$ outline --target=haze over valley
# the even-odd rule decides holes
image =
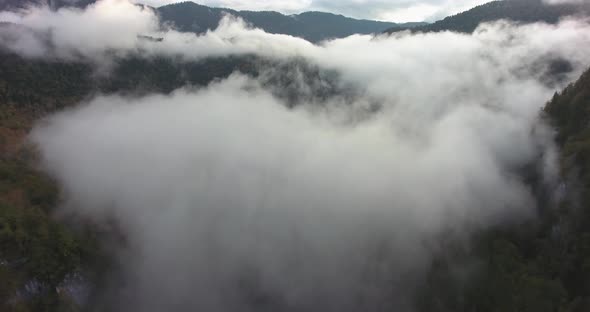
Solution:
[[[125,0],[6,2],[0,3],[0,301],[3,311],[463,311],[587,311],[590,307],[590,215],[588,211],[590,95],[590,3],[582,1],[503,0],[491,2],[433,22],[400,23],[351,18],[326,12],[287,13],[242,10],[247,1],[236,4],[240,11],[186,2],[155,7]]]

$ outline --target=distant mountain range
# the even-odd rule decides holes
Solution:
[[[312,42],[333,38],[340,38],[356,34],[365,34],[380,33],[387,29],[398,27],[404,29],[425,24],[427,23],[408,23],[400,24],[368,20],[361,20],[324,12],[306,12],[294,15],[286,15],[272,11],[239,11],[223,8],[213,8],[188,1],[159,7],[157,10],[162,20],[173,25],[179,30],[184,31],[200,33],[217,27],[222,17],[227,13],[243,19],[248,23],[269,33],[284,34],[300,37]]]
[[[320,12],[306,12],[294,15],[286,15],[272,11],[238,11],[227,8],[215,8],[197,4],[189,1],[185,1],[156,8],[162,22],[171,25],[180,31],[200,33],[216,28],[224,15],[229,14],[241,18],[249,24],[255,27],[260,28],[269,33],[284,34],[303,38],[309,41],[314,42],[332,38],[341,38],[356,34],[364,34],[381,33],[385,30],[398,27],[404,29],[427,24],[425,23],[397,23],[355,19],[335,14]],[[13,10],[32,5],[46,4],[55,9],[68,6],[84,7],[97,0],[0,0],[0,10]]]
[[[471,33],[477,28],[480,23],[504,19],[522,23],[547,22],[545,23],[555,24],[563,17],[575,15],[582,15],[586,16],[590,15],[590,3],[584,1],[575,3],[547,4],[544,0],[505,0],[501,1],[494,1],[481,5],[475,7],[469,10],[443,19],[433,23],[412,28],[413,31],[422,32],[455,31],[460,32]],[[393,27],[385,32],[391,33],[403,30],[398,27]]]
[[[454,31],[469,33],[474,31],[480,23],[504,19],[522,23],[544,22],[549,23],[555,23],[564,17],[574,15],[590,16],[590,3],[586,2],[552,4],[548,4],[543,0],[501,0],[487,3],[458,14],[447,17],[431,24],[421,22],[411,23],[397,23],[354,19],[340,15],[322,12],[308,12],[292,15],[286,15],[272,11],[238,11],[227,8],[214,8],[198,4],[190,1],[186,1],[154,8],[163,23],[185,32],[203,33],[216,28],[225,14],[229,14],[239,17],[252,26],[260,28],[269,33],[284,34],[303,38],[311,42],[316,42],[333,38],[341,38],[355,34],[391,33],[409,29],[418,32]],[[0,0],[0,10],[17,9],[33,4],[46,4],[55,9],[67,6],[85,7],[97,0]]]
[[[28,6],[35,5],[47,5],[52,8],[56,9],[69,6],[82,7],[86,6],[89,4],[96,2],[96,0],[0,0],[0,11],[20,9]]]

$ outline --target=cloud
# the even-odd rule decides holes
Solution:
[[[14,24],[18,27],[0,27],[0,43],[7,48],[34,57],[56,57],[66,59],[92,59],[98,62],[111,59],[115,56],[139,53],[146,55],[171,55],[193,60],[214,56],[235,55],[256,53],[266,57],[277,58],[308,56],[312,58],[324,58],[329,54],[338,52],[330,49],[330,45],[354,42],[360,46],[391,46],[392,40],[384,40],[370,36],[353,36],[344,40],[325,43],[326,48],[315,46],[305,40],[285,35],[268,34],[261,30],[249,28],[241,21],[228,17],[223,20],[218,29],[200,35],[159,28],[157,17],[153,11],[147,8],[133,5],[125,0],[102,0],[83,11],[75,9],[63,9],[53,12],[44,7],[34,8],[21,13],[0,13],[0,20]],[[537,40],[529,43],[547,54],[553,49],[567,50],[579,61],[584,59],[578,48],[561,46],[569,40],[580,40],[585,44],[588,40],[586,33],[587,23],[569,20],[557,27],[539,24],[535,24],[517,29],[506,23],[482,26],[481,31],[475,34],[475,41],[486,45],[485,40],[501,40],[510,43],[511,39],[507,34],[512,32],[524,40]],[[564,39],[560,39],[556,36],[551,38],[558,47],[553,47],[541,42],[545,33],[564,35]],[[434,49],[438,49],[436,40],[450,34],[426,35]],[[405,43],[413,44],[419,36],[413,37],[403,33],[400,39]],[[529,51],[518,51],[524,55],[519,55],[518,61],[526,61],[526,56]],[[146,36],[161,38],[163,42],[141,39]],[[525,34],[526,31],[542,31],[540,36]],[[25,47],[13,40],[21,40],[28,37]],[[356,58],[366,58],[366,54],[355,54]],[[36,49],[28,48],[33,45],[42,48]],[[19,29],[23,34],[16,33],[14,29]],[[382,61],[376,57],[375,62]],[[38,41],[34,44],[28,41]]]
[[[151,12],[119,1],[108,0],[82,11],[63,10],[53,13],[39,9],[15,17],[23,31],[11,32],[5,47],[38,58],[44,54],[29,52],[38,49],[58,58],[90,58],[99,64],[119,55],[168,56],[183,60],[200,60],[206,57],[253,54],[277,64],[300,62],[316,67],[323,73],[338,73],[329,82],[348,93],[319,97],[300,97],[292,108],[283,100],[279,76],[295,81],[290,87],[302,94],[321,90],[323,76],[309,79],[298,66],[272,66],[255,78],[237,74],[202,88],[184,88],[167,95],[132,97],[104,94],[40,122],[30,137],[39,147],[44,168],[63,186],[64,212],[80,215],[99,224],[114,219],[127,243],[117,256],[123,267],[120,282],[112,284],[111,308],[145,311],[180,310],[234,311],[238,310],[307,311],[412,310],[412,293],[442,242],[449,237],[468,240],[470,232],[535,215],[535,200],[520,174],[524,168],[535,164],[549,182],[553,178],[551,133],[539,118],[540,110],[556,89],[576,77],[589,64],[590,33],[587,22],[568,20],[556,25],[536,24],[520,26],[504,22],[482,25],[473,35],[444,32],[433,34],[398,33],[392,36],[355,36],[314,45],[294,37],[267,34],[228,17],[218,29],[200,36],[158,29]],[[552,78],[547,66],[554,60],[567,60],[574,69],[561,80]],[[121,37],[101,35],[85,45],[101,29],[132,23],[120,29]],[[138,39],[139,34],[163,38],[160,42]],[[71,27],[81,20],[91,26]],[[118,7],[129,11],[108,13]]]
[[[7,35],[14,35],[14,28],[0,28],[0,39],[2,44],[30,56],[42,57],[52,55],[57,57],[70,59],[82,56],[88,58],[96,58],[112,52],[121,51],[130,51],[137,46],[138,34],[156,31],[158,26],[157,19],[151,10],[135,6],[128,1],[122,0],[104,0],[90,6],[84,11],[76,9],[64,8],[57,11],[52,11],[46,6],[34,7],[19,13],[4,12],[0,14],[0,21],[8,22],[19,25],[23,31],[35,33],[39,41],[49,42],[41,48],[34,49],[20,46],[18,42],[7,41]]]
[[[69,60],[83,59],[97,62],[107,62],[115,57],[138,53],[175,55],[196,59],[222,55],[252,53],[265,48],[268,55],[296,55],[299,50],[312,46],[307,41],[285,35],[269,35],[258,29],[246,29],[245,24],[231,17],[224,18],[216,32],[209,32],[204,36],[196,36],[191,33],[183,33],[171,30],[161,30],[155,12],[145,7],[134,5],[125,0],[102,0],[82,11],[77,9],[63,8],[55,12],[46,7],[35,7],[23,12],[1,12],[0,21],[6,23],[0,27],[0,44],[8,49],[28,57],[51,57]],[[164,39],[165,44],[143,39],[146,36]],[[264,42],[272,37],[270,44]],[[186,48],[193,50],[187,54]],[[247,33],[247,39],[241,36]]]
[[[350,113],[339,107],[325,114],[314,113],[313,106],[291,110],[249,78],[238,75],[202,90],[179,90],[169,96],[156,95],[135,99],[112,96],[97,98],[82,108],[56,115],[32,134],[42,151],[46,167],[62,184],[70,211],[98,220],[113,216],[123,230],[131,251],[124,257],[127,286],[120,286],[134,310],[159,311],[177,307],[215,311],[254,310],[262,307],[280,311],[290,309],[354,311],[388,306],[409,306],[411,286],[425,270],[437,236],[447,231],[461,232],[532,213],[534,205],[526,187],[509,169],[523,165],[537,154],[534,139],[530,137],[530,122],[502,111],[494,112],[480,106],[456,108],[429,120],[420,139],[403,131],[396,122],[396,114],[420,120],[398,109],[376,115],[358,124],[338,123],[331,116]]]

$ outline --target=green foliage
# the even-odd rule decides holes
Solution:
[[[58,9],[64,7],[68,7],[72,6],[77,7],[84,7],[92,3],[96,2],[96,0],[78,0],[74,1],[70,0],[52,0],[48,1],[42,0],[2,0],[0,3],[0,11],[12,10],[25,8],[32,5],[38,5],[48,3],[52,9]]]
[[[0,105],[8,105],[31,108],[31,113],[41,116],[47,112],[62,108],[81,99],[91,91],[91,77],[92,73],[88,64],[78,63],[69,63],[54,61],[37,60],[31,61],[10,53],[0,53]]]
[[[54,311],[63,310],[72,311],[71,302],[66,298],[57,294],[55,290],[68,274],[81,270],[89,265],[100,251],[95,239],[91,234],[72,230],[52,217],[52,212],[57,203],[58,189],[53,181],[31,167],[28,163],[16,158],[5,157],[0,159],[0,220],[0,311]],[[45,291],[27,300],[20,300],[16,297],[17,291],[21,291],[26,283],[34,280],[45,286]]]
[[[0,108],[0,124],[9,128],[27,128],[36,119],[44,116],[48,113],[73,105],[96,93],[141,93],[150,92],[169,93],[178,88],[189,85],[205,85],[217,79],[224,78],[236,71],[256,75],[256,58],[249,56],[213,58],[192,62],[180,62],[176,60],[162,57],[146,58],[130,56],[116,60],[111,72],[107,75],[94,73],[91,65],[83,62],[71,63],[54,60],[26,60],[14,54],[0,52]],[[14,118],[13,110],[25,111],[30,120]]]
[[[590,69],[575,83],[570,85],[562,93],[556,93],[544,110],[557,131],[557,140],[562,150],[562,175],[565,180],[565,199],[557,209],[541,209],[539,219],[480,232],[472,243],[472,248],[442,252],[436,259],[417,299],[421,311],[534,312],[577,312],[590,311],[590,211],[587,206],[590,201]],[[470,266],[476,266],[466,277],[456,272]]]
[[[590,120],[590,108],[588,104],[590,101],[590,71],[586,71],[577,82],[571,84],[560,93],[556,93],[548,104],[546,105],[545,110],[551,117],[555,125],[558,129],[558,142],[563,145],[567,143],[572,144],[577,144],[584,143],[590,136],[590,129],[587,127]],[[567,153],[570,154],[578,148],[571,146]]]
[[[131,92],[135,93],[150,92],[169,93],[178,88],[189,85],[205,85],[217,79],[226,78],[235,71],[246,73],[255,74],[254,64],[255,58],[248,56],[238,57],[212,58],[197,62],[178,62],[170,58],[158,57],[149,59],[137,57],[129,57],[118,60],[112,74],[96,83],[102,93],[124,92]]]
[[[35,280],[45,286],[47,291],[30,302],[20,302],[21,307],[36,307],[35,311],[44,306],[42,303],[52,302],[52,306],[58,306],[60,301],[57,294],[52,290],[64,280],[66,275],[80,269],[83,258],[89,254],[86,248],[95,244],[73,232],[63,225],[54,221],[47,212],[37,206],[20,206],[5,202],[0,202],[0,258],[3,263],[0,268],[0,307],[16,309],[19,305],[15,306],[8,302],[15,300],[16,291],[21,289],[27,281]]]
[[[55,286],[62,281],[66,274],[77,268],[80,263],[81,248],[73,233],[64,227],[52,221],[45,212],[35,207],[17,207],[7,204],[0,204],[0,246],[3,251],[2,256],[4,261],[21,265],[29,278],[35,278],[44,283]]]
[[[32,206],[39,207],[46,211],[55,206],[57,199],[57,186],[48,178],[35,171],[26,163],[20,160],[10,159],[0,159],[0,175],[4,178],[0,183],[0,192],[15,190],[24,192],[23,196],[28,202],[25,204]]]
[[[563,264],[568,262],[549,254],[556,250],[557,246],[553,245],[548,249],[544,249],[539,245],[551,241],[543,237],[544,231],[536,224],[520,224],[520,228],[532,233],[519,233],[511,228],[483,232],[474,243],[474,249],[438,261],[432,268],[419,300],[420,311],[459,311],[502,312],[506,311],[537,312],[549,312],[560,311],[571,301],[560,277],[565,268]],[[461,279],[455,271],[470,265],[476,267]]]

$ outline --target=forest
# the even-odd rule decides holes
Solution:
[[[58,289],[65,279],[78,271],[91,272],[98,270],[101,248],[96,238],[98,229],[73,227],[53,220],[52,211],[58,200],[58,188],[52,180],[35,168],[35,150],[23,141],[34,120],[56,110],[71,106],[93,92],[138,92],[160,88],[161,92],[168,92],[184,84],[205,84],[215,77],[198,77],[199,73],[219,72],[215,76],[223,77],[239,67],[248,74],[248,61],[213,60],[209,62],[182,66],[162,60],[150,62],[131,59],[123,61],[117,68],[116,78],[96,81],[90,76],[87,65],[56,62],[30,62],[6,53],[2,59],[3,72],[10,70],[11,76],[2,75],[0,83],[2,109],[1,128],[2,173],[0,230],[4,264],[0,266],[1,290],[2,301],[15,311],[76,310],[69,300],[48,289]],[[536,220],[502,226],[478,233],[472,248],[452,245],[436,258],[417,298],[421,311],[586,311],[590,306],[590,214],[585,207],[590,195],[590,141],[588,105],[590,101],[590,71],[586,71],[579,80],[558,93],[546,104],[543,114],[557,129],[556,141],[564,152],[560,158],[563,187],[568,197],[557,210],[544,209]],[[41,296],[13,305],[9,299],[24,283],[32,278],[39,283]],[[474,258],[482,269],[468,280],[458,279],[454,271]]]

